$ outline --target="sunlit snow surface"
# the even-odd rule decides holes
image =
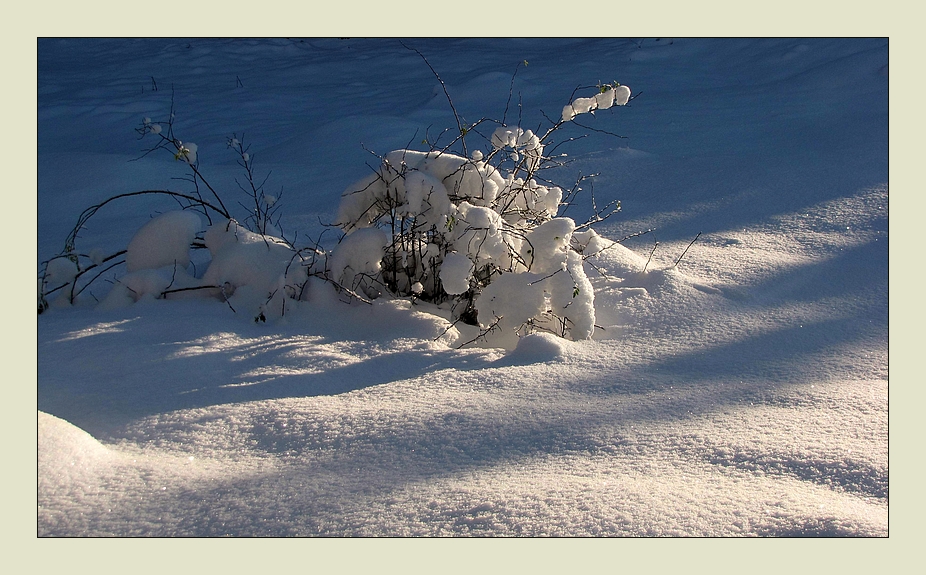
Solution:
[[[576,121],[625,139],[571,125],[559,138],[592,135],[560,146],[575,161],[551,177],[568,189],[578,174],[600,173],[593,187],[598,207],[620,198],[623,211],[595,229],[612,240],[656,228],[588,260],[587,273],[597,292],[595,341],[571,342],[537,334],[502,349],[456,345],[469,337],[406,301],[349,306],[323,294],[276,321],[255,324],[217,301],[146,301],[115,309],[95,309],[89,296],[75,308],[55,307],[38,318],[38,535],[251,535],[886,536],[888,527],[887,384],[888,182],[887,40],[578,40],[409,40],[438,69],[462,117],[502,119],[518,62],[506,122],[532,129],[558,117],[576,87],[618,80],[639,96],[627,105],[578,116]],[[311,245],[335,214],[341,191],[379,165],[378,154],[415,144],[456,124],[440,86],[420,57],[394,40],[47,40],[38,44],[38,259],[57,254],[82,209],[118,193],[157,188],[185,189],[183,166],[164,152],[135,161],[147,144],[132,131],[147,117],[160,122],[169,112],[172,86],[177,136],[197,142],[201,169],[237,204],[239,170],[226,139],[242,135],[282,206],[282,230]],[[96,215],[78,241],[86,249],[120,250],[151,217],[177,205],[145,199],[112,204]],[[592,213],[588,194],[564,214],[582,222]],[[101,281],[94,295],[102,300],[110,285]]]

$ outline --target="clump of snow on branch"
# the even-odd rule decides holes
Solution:
[[[495,150],[507,148],[512,150],[509,157],[515,162],[519,162],[523,155],[527,163],[526,167],[528,171],[533,173],[539,168],[543,158],[543,147],[538,137],[530,130],[525,131],[520,128],[513,128],[499,127],[493,134],[491,142]]]
[[[162,128],[160,124],[153,123],[150,117],[145,117],[143,121],[143,125],[146,129],[155,134],[159,134],[162,132]]]
[[[52,286],[65,285],[74,280],[79,271],[78,264],[68,257],[57,257],[50,260],[47,265],[44,280],[46,284]]]
[[[212,257],[200,278],[190,264],[190,250],[201,218],[191,211],[173,211],[158,216],[140,229],[130,243],[126,255],[128,273],[120,277],[100,305],[104,309],[118,308],[146,299],[197,297],[213,297],[223,300],[237,312],[256,318],[286,315],[287,300],[298,300],[304,295],[307,278],[316,271],[317,260],[293,249],[285,240],[249,231],[234,220],[219,221],[206,229],[200,241]]]
[[[473,261],[467,255],[454,252],[450,252],[445,255],[440,270],[440,278],[447,294],[452,295],[458,295],[467,291],[470,287],[470,279],[475,268]]]
[[[198,147],[195,143],[190,142],[184,143],[177,140],[178,149],[175,155],[175,159],[192,164],[196,163]],[[159,131],[154,132],[159,134]]]
[[[144,269],[154,269],[175,264],[185,268],[190,262],[190,245],[202,226],[200,216],[189,209],[164,213],[154,218],[138,230],[128,245],[126,255],[126,268],[129,273]]]
[[[385,233],[377,228],[365,228],[356,230],[353,234],[346,236],[342,242],[333,250],[329,259],[329,277],[336,283],[343,286],[351,286],[359,289],[372,298],[378,297],[380,293],[375,284],[370,280],[382,271],[382,261],[389,241]]]
[[[626,86],[615,83],[615,84],[602,86],[599,93],[594,96],[590,97],[577,98],[563,108],[562,115],[562,121],[567,122],[571,121],[578,115],[595,111],[601,109],[607,109],[615,105],[620,106],[627,104],[631,95],[631,90]]]
[[[202,278],[202,285],[216,287],[222,298],[227,300],[234,309],[241,310],[255,317],[281,316],[285,315],[287,300],[301,299],[304,294],[304,287],[315,261],[298,252],[283,239],[249,231],[234,220],[229,220],[212,225],[204,235],[204,242],[212,257],[211,261]]]

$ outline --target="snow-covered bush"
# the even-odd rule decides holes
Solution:
[[[571,239],[577,228],[573,219],[557,216],[564,199],[563,189],[538,177],[538,172],[553,161],[544,155],[544,144],[557,129],[580,114],[627,103],[631,91],[617,84],[603,86],[595,97],[576,99],[563,110],[563,117],[541,136],[519,127],[498,126],[487,140],[491,149],[474,151],[467,157],[440,148],[424,152],[404,149],[387,153],[374,173],[348,187],[343,193],[336,220],[348,236],[333,252],[336,262],[349,256],[366,262],[379,261],[380,265],[354,269],[353,275],[336,277],[344,285],[368,294],[377,287],[399,296],[410,296],[439,305],[449,301],[454,318],[489,329],[514,330],[524,334],[539,329],[580,340],[590,337],[594,330],[594,293],[583,268],[583,261]],[[358,253],[359,242],[350,239],[362,233],[368,253]],[[371,236],[363,233],[373,228],[385,230],[385,236]],[[339,275],[344,266],[333,268]]]
[[[450,146],[422,151],[403,149],[386,153],[372,174],[343,191],[335,223],[345,234],[329,253],[315,246],[300,249],[282,237],[277,214],[279,196],[264,193],[264,181],[257,185],[251,153],[235,134],[228,141],[248,179],[237,186],[250,198],[245,217],[237,220],[200,171],[198,147],[174,136],[173,111],[164,123],[145,118],[137,133],[157,141],[147,152],[164,149],[189,168],[193,193],[158,190],[120,194],[84,211],[67,240],[64,252],[46,262],[39,284],[39,313],[53,303],[73,304],[82,291],[104,273],[124,263],[125,271],[99,305],[112,308],[151,298],[212,297],[222,300],[233,310],[259,320],[286,313],[287,305],[309,298],[313,277],[350,298],[367,302],[380,297],[401,297],[447,309],[452,320],[480,326],[483,336],[495,330],[524,335],[540,330],[576,340],[591,337],[595,323],[594,292],[584,270],[582,253],[597,236],[587,225],[603,219],[601,210],[591,221],[579,225],[558,213],[573,195],[538,174],[557,163],[543,153],[555,132],[578,115],[628,103],[630,90],[616,83],[600,87],[596,96],[574,99],[544,134],[497,122],[491,135],[482,136],[476,128],[491,124],[484,119],[465,128],[457,116],[460,135]],[[160,214],[141,227],[125,249],[110,255],[78,252],[75,241],[87,220],[109,202],[143,194],[160,194],[180,203],[180,209]],[[467,152],[465,137],[483,136],[483,147]],[[194,262],[193,250],[208,251],[208,261]],[[461,151],[450,149],[459,141]]]
[[[223,300],[232,310],[263,321],[270,315],[284,315],[289,301],[304,299],[309,277],[325,277],[325,261],[320,251],[313,247],[299,249],[281,236],[277,212],[279,196],[264,193],[264,182],[256,183],[252,157],[241,139],[233,135],[228,141],[246,175],[246,183],[237,182],[239,187],[251,200],[241,224],[226,208],[222,197],[210,184],[199,169],[198,146],[175,137],[172,111],[167,121],[156,123],[146,117],[137,131],[142,137],[154,137],[156,142],[146,153],[165,149],[191,170],[188,179],[195,189],[191,193],[157,190],[119,194],[85,210],[67,238],[63,252],[46,262],[39,281],[39,314],[51,305],[72,305],[84,290],[107,271],[124,264],[126,273],[114,280],[113,286],[98,304],[104,308],[120,307],[143,300],[189,297],[214,297]],[[95,250],[85,254],[77,250],[76,241],[86,222],[103,207],[114,201],[146,194],[161,195],[180,203],[180,207],[153,217],[136,232],[125,249],[107,256]],[[192,252],[208,250],[209,259],[197,269]],[[203,197],[201,190],[208,191],[212,197]]]

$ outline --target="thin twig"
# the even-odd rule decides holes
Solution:
[[[204,200],[186,194],[164,190],[145,190],[143,191],[132,192],[115,195],[109,198],[100,203],[85,209],[79,217],[78,222],[70,233],[65,244],[65,252],[68,253],[72,252],[76,241],[77,235],[86,223],[100,208],[113,201],[118,199],[143,195],[157,194],[186,199],[196,205],[200,205],[209,208],[230,219],[227,211],[214,206]]]
[[[502,120],[502,125],[505,125],[506,120],[512,95],[515,78],[520,67],[523,63],[526,67],[528,65],[527,60],[518,63],[513,73],[511,78],[511,82],[509,90],[508,99],[506,103],[505,109]],[[520,102],[520,93],[519,96],[519,112],[521,107]],[[519,123],[520,126],[520,120]]]
[[[636,237],[642,236],[655,231],[655,228],[649,228],[651,229],[630,234],[616,241],[592,254],[584,255],[583,259],[597,256],[601,253],[629,239]]]
[[[481,338],[485,338],[488,334],[497,329],[499,323],[505,316],[496,316],[495,321],[485,329],[480,331],[479,335],[470,340],[459,345],[456,349],[461,349],[465,346],[475,342]]]
[[[684,251],[675,262],[674,267],[677,267],[682,258],[684,257],[689,249],[697,240],[700,236],[702,232],[699,232],[695,237],[688,245]]]
[[[224,291],[222,287],[213,285],[203,285],[205,286],[200,286],[180,288],[166,289],[161,292],[160,296],[166,299],[166,296],[169,294],[188,291],[207,290],[206,289],[220,290]]]
[[[645,273],[648,266],[651,261],[656,250],[659,244],[659,242],[654,240],[654,245],[652,250],[646,263],[643,268],[642,273]]]
[[[451,329],[458,323],[461,321],[461,318],[457,318],[447,326],[447,328],[440,333],[437,337],[435,337],[433,341],[437,341],[447,333]]]
[[[468,155],[464,138],[466,134],[467,130],[464,129],[460,118],[456,110],[451,97],[447,89],[446,85],[437,72],[432,66],[425,56],[419,51],[406,45],[402,42],[399,43],[407,49],[413,51],[420,56],[425,63],[437,79],[443,90],[448,101],[458,126],[463,153],[466,158]]]

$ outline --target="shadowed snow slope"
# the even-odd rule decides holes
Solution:
[[[279,318],[257,323],[217,299],[147,299],[109,309],[94,305],[112,286],[101,279],[72,306],[57,305],[38,317],[38,535],[49,536],[567,535],[572,536],[886,536],[888,531],[887,375],[888,259],[887,40],[866,39],[656,40],[420,40],[413,41],[448,84],[457,111],[471,122],[483,116],[501,120],[517,63],[521,61],[506,122],[532,128],[558,115],[576,87],[617,80],[641,95],[627,105],[580,116],[576,121],[627,139],[569,125],[559,139],[591,134],[560,146],[572,161],[548,176],[568,189],[578,174],[600,173],[593,186],[598,207],[620,198],[624,211],[594,228],[611,241],[655,228],[586,259],[585,271],[596,291],[594,340],[573,342],[538,333],[497,349],[483,343],[469,325],[452,325],[416,301],[342,302],[322,286]],[[382,155],[457,126],[439,85],[420,57],[393,40],[119,40],[41,39],[38,44],[38,253],[41,261],[58,253],[82,209],[117,193],[160,188],[183,189],[183,167],[166,154],[144,156],[132,128],[167,115],[173,85],[177,136],[197,142],[200,169],[236,203],[247,199],[234,182],[243,175],[226,146],[228,136],[246,133],[257,170],[273,170],[266,189],[279,195],[284,233],[310,246],[334,215],[343,188],[368,174]],[[145,197],[106,205],[78,239],[80,252],[122,250],[142,224],[177,205]],[[594,212],[584,191],[564,215],[582,223]],[[489,129],[466,140],[489,152]]]

